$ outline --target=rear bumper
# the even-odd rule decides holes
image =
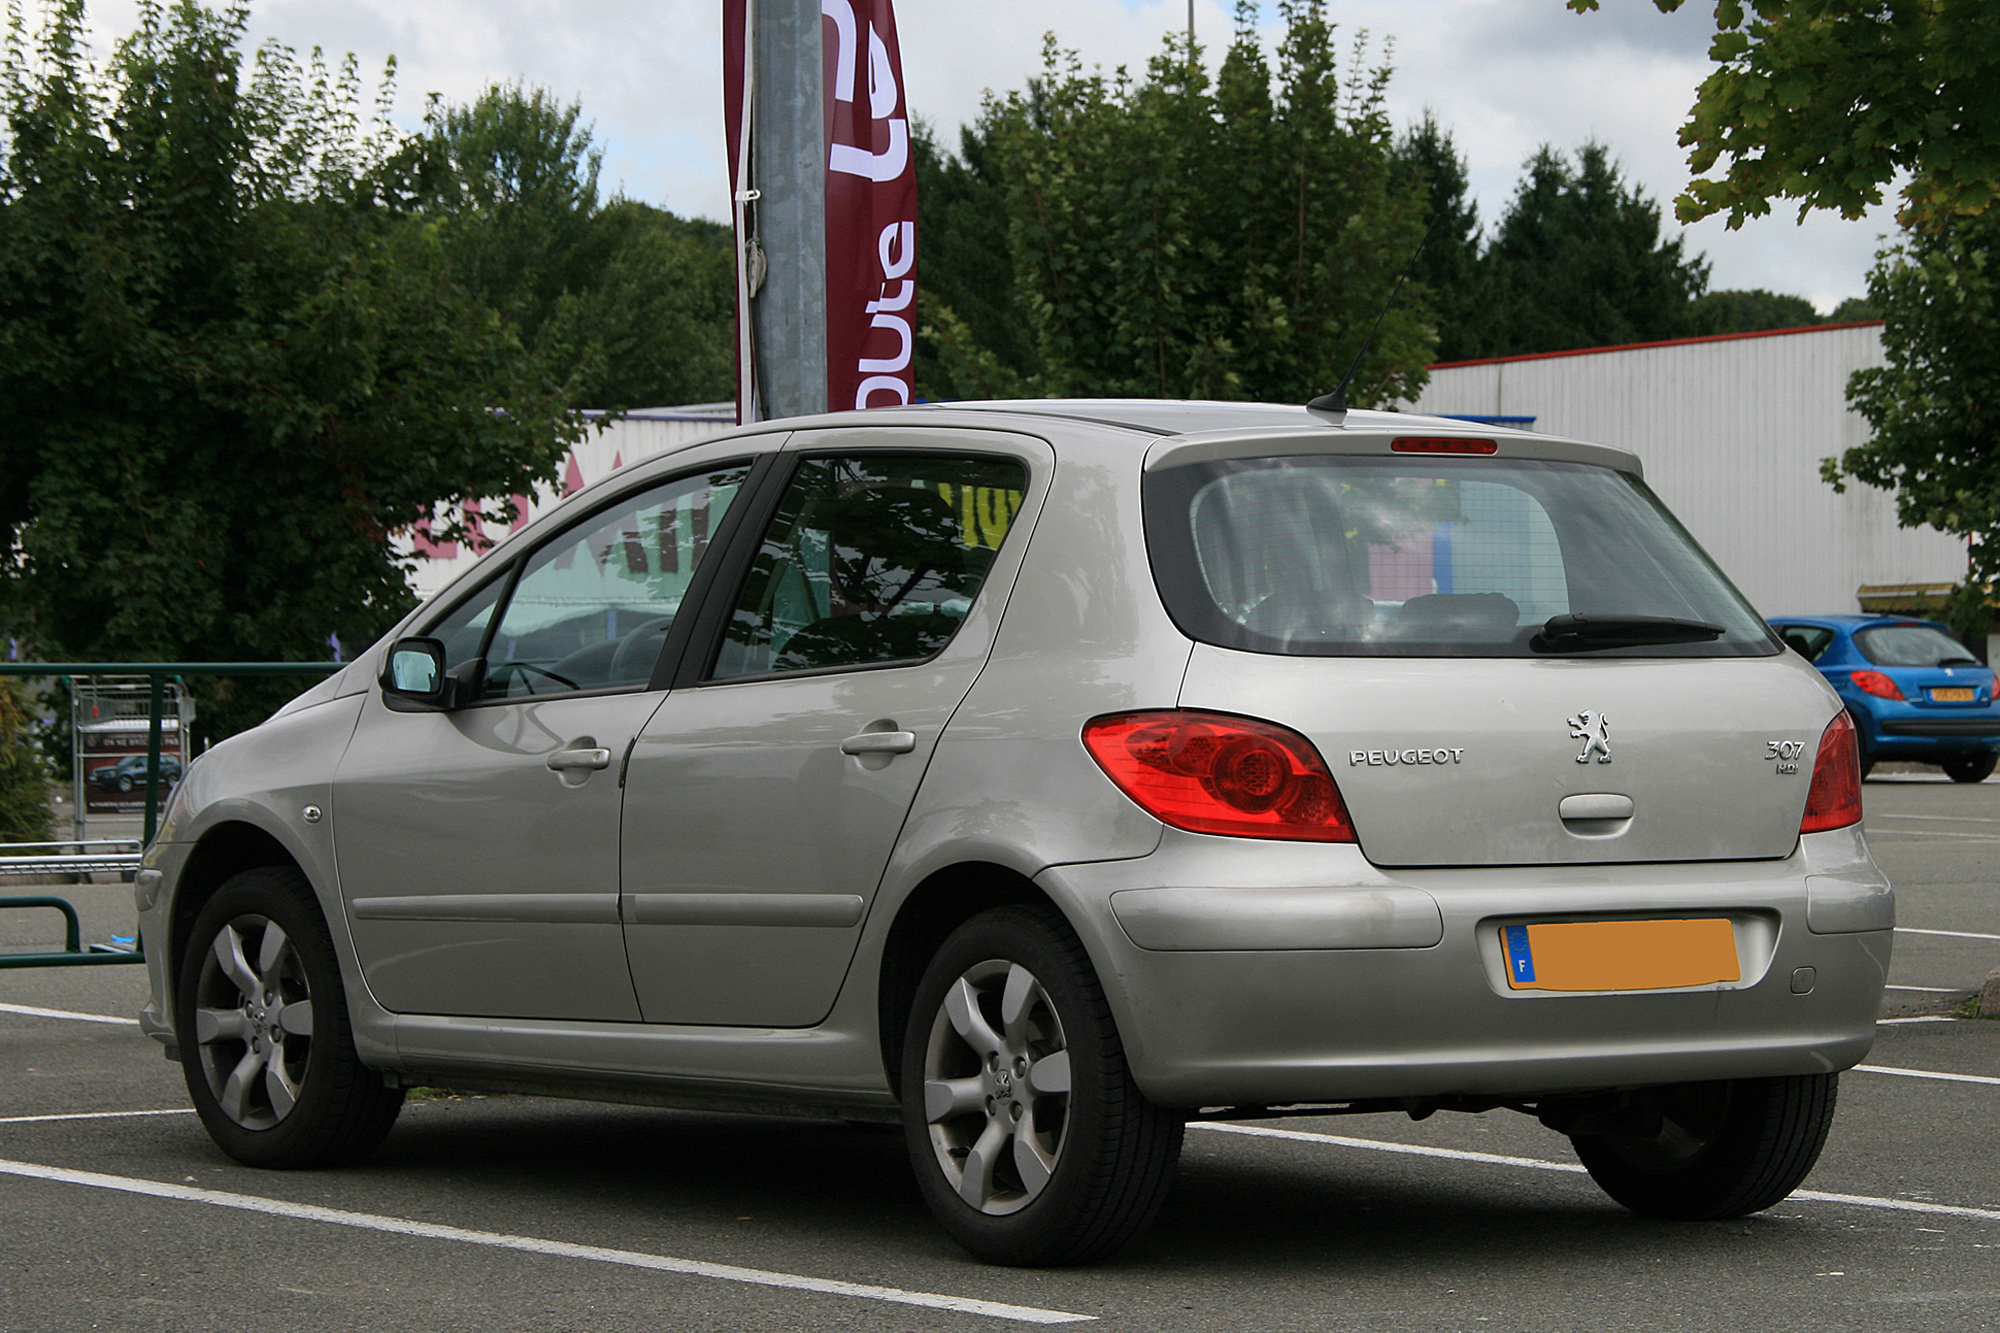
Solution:
[[[1948,719],[1915,718],[1911,719],[1885,719],[1877,725],[1888,738],[1947,738],[1968,740],[1987,748],[2000,747],[2000,722],[1990,718],[1970,719]]]
[[[1869,1050],[1890,956],[1893,900],[1857,829],[1808,836],[1785,861],[1544,867],[1382,872],[1351,849],[1169,834],[1158,853],[1140,860],[1052,868],[1041,881],[1078,923],[1105,982],[1138,1084],[1154,1100],[1177,1106],[1266,1105],[1388,1097],[1536,1094],[1700,1080],[1829,1072],[1855,1065]],[[1569,994],[1509,989],[1499,930],[1505,921],[1693,914],[1726,916],[1737,923],[1741,981],[1671,991]],[[1240,894],[1249,925],[1219,910]],[[1227,947],[1200,949],[1203,929]]]

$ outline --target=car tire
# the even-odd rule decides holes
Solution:
[[[121,793],[129,793],[134,789],[135,783],[130,774],[120,774],[115,781],[116,789]]]
[[[1659,1125],[1649,1133],[1578,1134],[1571,1138],[1579,1159],[1605,1193],[1635,1214],[1673,1220],[1713,1220],[1740,1216],[1766,1209],[1789,1195],[1807,1177],[1822,1151],[1836,1106],[1838,1074],[1827,1074],[1677,1085],[1656,1089]]]
[[[903,1046],[900,1085],[906,1145],[925,1201],[945,1230],[977,1258],[1000,1265],[1045,1266],[1082,1263],[1106,1257],[1144,1229],[1161,1209],[1177,1166],[1184,1128],[1182,1115],[1147,1101],[1131,1077],[1108,1003],[1082,944],[1061,914],[1044,905],[1009,905],[974,916],[948,938],[929,964],[917,988]]]
[[[1948,777],[1955,783],[1981,783],[1993,773],[2000,755],[1989,753],[1953,756],[1942,761],[1941,766]]]
[[[256,867],[226,881],[196,918],[177,971],[176,1026],[184,1078],[197,1113],[211,1137],[226,1154],[249,1166],[288,1169],[340,1165],[361,1159],[381,1144],[401,1109],[404,1094],[361,1063],[355,1050],[337,956],[324,918],[305,876],[292,867]]]

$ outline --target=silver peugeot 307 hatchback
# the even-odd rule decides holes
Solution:
[[[143,1025],[183,1067],[194,1106],[220,1148],[243,1163],[288,1168],[355,1160],[381,1142],[412,1084],[900,1121],[922,1193],[944,1228],[975,1255],[1004,1264],[1072,1263],[1109,1253],[1157,1213],[1189,1118],[1519,1110],[1564,1136],[1611,1197],[1647,1216],[1714,1219],[1769,1207],[1801,1183],[1825,1142],[1839,1075],[1867,1052],[1890,955],[1893,895],[1866,848],[1851,724],[1821,675],[1781,645],[1614,448],[1439,419],[1228,404],[1101,401],[955,405],[763,423],[673,451],[576,494],[512,537],[353,664],[189,768],[137,884],[152,987]]]

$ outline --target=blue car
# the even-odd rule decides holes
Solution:
[[[1994,771],[2000,752],[2000,703],[1995,696],[1995,675],[1939,623],[1895,617],[1843,614],[1771,618],[1770,623],[1787,645],[1814,663],[1841,696],[1855,722],[1863,775],[1877,762],[1889,760],[1935,763],[1955,782],[1980,783]]]

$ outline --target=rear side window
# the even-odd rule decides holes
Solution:
[[[1913,624],[1878,627],[1862,630],[1855,635],[1855,641],[1862,655],[1874,665],[1904,667],[1929,667],[1959,664],[1976,664],[1977,660],[1965,647],[1945,633],[1931,626]]]
[[[1831,644],[1834,636],[1833,631],[1822,627],[1794,625],[1779,626],[1780,637],[1784,644],[1810,661],[1816,662]]]
[[[1318,456],[1206,462],[1147,475],[1145,495],[1148,541],[1158,587],[1177,625],[1197,640],[1252,651],[1301,655],[1528,657],[1529,642],[1548,619],[1561,614],[1632,614],[1704,621],[1725,628],[1714,642],[1605,649],[1591,656],[1765,656],[1780,651],[1768,628],[1641,482],[1603,467],[1556,461]]]
[[[722,679],[791,671],[867,666],[926,659],[944,648],[962,623],[1008,533],[1027,484],[1026,468],[1015,460],[945,456],[870,454],[802,459],[771,520],[729,621],[712,678]]]

